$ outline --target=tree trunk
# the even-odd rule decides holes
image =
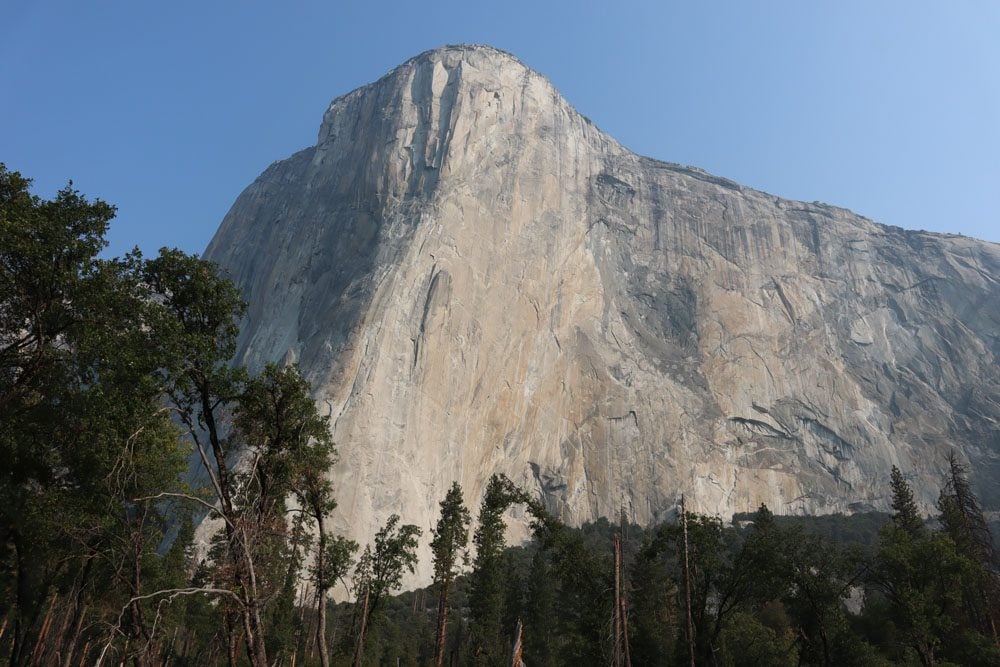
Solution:
[[[628,628],[627,582],[621,584],[618,601],[621,636],[622,654],[624,665],[631,667],[631,661]],[[616,539],[616,555],[618,562],[616,568],[618,572],[625,569],[624,542],[627,538],[627,528],[628,524],[624,504],[620,510],[620,520],[618,537]]]
[[[692,619],[690,571],[689,566],[689,547],[688,542],[687,519],[684,498],[682,494],[680,506],[683,537],[685,593],[686,601],[686,612],[687,640],[689,651],[690,667],[695,667],[696,662],[695,658],[694,633]]]
[[[179,626],[174,629],[173,634],[169,643],[164,648],[161,655],[161,660],[163,665],[167,665],[174,652],[174,647],[176,644],[177,637],[179,630]]]
[[[622,656],[621,638],[622,634],[621,621],[620,576],[620,542],[619,535],[615,534],[613,538],[613,623],[612,664],[616,667],[621,667],[623,661]]]
[[[628,627],[627,600],[623,591],[621,601],[622,637],[624,664],[627,667],[631,667],[631,661],[629,640]]]
[[[239,659],[238,654],[238,638],[236,626],[236,614],[233,612],[226,612],[226,624],[227,634],[226,638],[227,644],[227,658],[229,667],[237,667]]]
[[[30,661],[32,665],[39,663],[46,650],[45,642],[51,623],[52,614],[55,606],[58,599],[58,595],[54,595],[45,616],[34,647],[32,652]]]
[[[326,536],[323,512],[318,510],[315,514],[318,528],[318,550],[316,560],[316,576],[317,620],[316,639],[319,649],[321,667],[329,667],[329,654],[326,633],[327,622],[326,615],[326,603],[327,593],[325,565]]]
[[[74,608],[76,619],[73,633],[65,649],[66,653],[63,663],[64,667],[71,667],[76,647],[79,641],[82,631],[84,618],[86,614],[87,606],[82,604],[82,591],[81,589],[76,606]]]
[[[522,621],[519,617],[517,621],[511,661],[511,667],[525,667],[522,657],[523,649],[522,635],[523,631]]]
[[[449,660],[449,667],[454,667],[457,665],[461,664],[461,648],[463,644],[463,630],[464,624],[460,618],[456,633],[456,640],[453,644],[453,648]]]
[[[132,625],[131,630],[132,639],[142,647],[137,653],[135,659],[135,667],[144,667],[148,662],[148,652],[151,636],[146,626],[143,610],[139,601],[134,599],[130,605],[130,612]],[[131,578],[131,591],[133,598],[141,595],[141,567],[142,547],[141,520],[133,534],[133,558]]]
[[[361,613],[361,623],[358,635],[353,662],[353,667],[360,667],[363,654],[363,648],[367,627],[370,589],[366,586]]]
[[[29,580],[27,557],[21,535],[15,530],[11,530],[11,539],[15,552],[16,574],[16,608],[14,612],[14,623],[12,631],[12,640],[9,665],[20,665],[26,663],[29,637],[31,630],[37,620],[38,608],[31,609],[34,598]]]
[[[437,626],[435,636],[436,647],[435,654],[435,667],[443,667],[446,641],[449,587],[451,582],[447,580],[443,581],[438,603],[438,613]]]
[[[626,591],[622,589],[620,603],[621,628],[622,634],[622,643],[624,663],[625,667],[631,667],[631,660],[629,639],[628,626],[628,607]]]
[[[67,594],[67,603],[61,606],[60,620],[58,624],[58,628],[52,636],[51,642],[53,657],[50,661],[52,663],[57,663],[61,661],[61,657],[64,652],[64,646],[66,642],[66,636],[69,631],[75,617],[74,609],[74,605],[69,603],[75,589]],[[1,638],[4,630],[0,627],[0,636]]]
[[[268,667],[264,638],[263,625],[260,618],[256,581],[249,545],[244,542],[245,534],[240,534],[236,527],[238,518],[233,506],[230,491],[229,472],[218,430],[211,401],[211,392],[207,382],[201,382],[199,388],[202,416],[209,434],[209,438],[218,471],[218,492],[225,519],[227,539],[234,566],[235,583],[242,592],[243,607],[242,612],[245,631],[248,656],[253,667]]]

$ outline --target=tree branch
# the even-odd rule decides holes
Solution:
[[[235,526],[224,513],[215,506],[200,498],[187,494],[176,492],[162,492],[154,495],[132,498],[134,502],[159,499],[166,497],[170,497],[186,499],[201,505],[210,511],[215,513],[222,517],[225,522],[235,528]]]

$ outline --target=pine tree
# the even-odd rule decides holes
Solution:
[[[434,583],[438,588],[438,599],[437,622],[435,637],[435,665],[441,667],[444,662],[449,607],[448,602],[449,591],[461,563],[460,558],[464,553],[468,542],[468,527],[471,520],[470,514],[464,503],[461,486],[455,481],[440,505],[441,515],[434,531],[431,545],[434,561]]]
[[[525,653],[531,660],[531,664],[546,667],[555,663],[553,647],[555,644],[556,592],[551,571],[545,551],[539,548],[533,555],[526,588],[525,629],[524,633]]]
[[[945,486],[942,490],[939,499],[939,509],[942,513],[941,521],[945,529],[955,542],[961,552],[970,554],[987,569],[996,568],[998,564],[996,552],[994,548],[991,534],[980,503],[969,482],[967,468],[959,462],[955,454],[951,453],[948,458],[949,470]]]
[[[505,569],[504,550],[506,545],[503,515],[512,504],[531,502],[527,495],[503,475],[493,475],[489,481],[481,504],[478,523],[473,540],[477,551],[473,568],[469,601],[471,622],[470,634],[473,650],[473,660],[478,664],[498,664],[507,658],[507,647],[503,635],[505,589],[504,582]]]
[[[959,462],[955,454],[951,453],[948,458],[949,470],[945,485],[939,496],[938,507],[941,512],[940,521],[945,531],[954,542],[959,553],[965,555],[974,565],[971,584],[964,592],[964,606],[967,614],[978,631],[992,638],[995,645],[1000,647],[1000,566],[990,530],[979,501],[968,480],[968,469]]]
[[[926,531],[915,502],[912,491],[902,474],[896,466],[892,466],[890,483],[892,495],[892,502],[891,506],[893,511],[892,521],[896,528],[905,531],[915,538],[924,535]]]
[[[891,618],[902,640],[924,665],[934,665],[947,643],[956,630],[956,614],[960,607],[968,562],[956,548],[954,541],[942,533],[928,531],[919,518],[911,491],[898,469],[894,467],[891,476],[892,505],[894,512],[891,523],[881,530],[878,549],[869,572],[870,583],[885,596]]]

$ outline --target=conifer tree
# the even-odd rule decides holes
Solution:
[[[899,529],[905,531],[913,537],[919,537],[925,534],[925,528],[914,500],[912,491],[899,469],[894,465],[891,470],[891,478],[890,482],[892,497],[893,524]]]
[[[471,520],[470,513],[465,506],[461,486],[455,481],[440,504],[441,514],[433,534],[431,545],[434,562],[434,583],[438,588],[438,600],[437,621],[435,637],[435,664],[439,667],[443,666],[446,644],[449,591],[461,564],[468,541],[468,527]]]
[[[955,542],[944,534],[926,530],[919,518],[911,491],[899,470],[893,467],[891,481],[893,521],[881,530],[878,549],[869,572],[870,581],[885,597],[891,617],[902,641],[924,666],[935,664],[947,642],[956,629],[956,613],[960,606],[967,562],[955,547]]]
[[[525,630],[525,654],[531,657],[532,664],[544,667],[555,664],[553,648],[555,644],[556,590],[545,550],[538,548],[532,558],[526,589]]]
[[[480,508],[478,524],[473,537],[476,550],[469,601],[471,621],[470,636],[473,648],[473,659],[478,664],[495,665],[506,659],[507,648],[503,637],[504,599],[504,577],[505,573],[504,550],[506,545],[503,515],[512,504],[531,502],[526,494],[510,481],[506,476],[494,474],[488,482]]]
[[[954,453],[949,453],[949,469],[945,485],[939,496],[938,507],[941,512],[940,521],[945,531],[954,542],[959,553],[968,558],[974,565],[970,583],[964,593],[964,607],[966,613],[979,632],[992,638],[995,645],[1000,646],[1000,566],[990,530],[980,503],[969,482],[967,468],[959,462]]]
[[[967,553],[977,560],[984,568],[992,569],[998,566],[997,558],[988,524],[977,496],[972,489],[968,479],[968,470],[958,459],[954,453],[950,453],[948,459],[949,468],[945,485],[939,497],[939,507],[942,525],[955,542],[961,552]]]

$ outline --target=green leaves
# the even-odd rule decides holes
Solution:
[[[444,499],[440,502],[441,514],[433,534],[431,545],[434,561],[434,583],[442,584],[449,582],[458,574],[458,568],[461,564],[459,557],[466,549],[468,542],[468,528],[471,521],[470,513],[465,506],[461,486],[455,481]]]
[[[124,272],[112,262],[100,260],[97,255],[105,244],[103,237],[116,210],[102,201],[89,202],[68,185],[50,202],[29,194],[30,181],[0,164],[0,409],[16,412],[29,406],[46,390],[72,373],[73,349],[89,336],[97,334],[100,310],[93,307],[113,295]]]
[[[317,585],[321,585],[326,590],[332,589],[337,583],[344,580],[349,573],[354,562],[353,555],[359,548],[358,542],[337,535],[325,546],[324,570],[321,581],[319,574],[314,567],[313,578]]]
[[[234,438],[247,452],[253,461],[249,491],[258,505],[273,504],[293,493],[297,494],[306,506],[328,513],[335,505],[326,474],[333,462],[334,451],[329,431],[328,418],[320,416],[309,392],[309,385],[295,365],[282,368],[269,363],[260,375],[247,380],[234,410]]]
[[[169,366],[164,369],[169,380],[182,391],[190,391],[189,385],[207,382],[217,372],[216,382],[225,388],[232,389],[237,378],[227,377],[221,368],[233,355],[239,330],[238,323],[247,308],[237,288],[231,281],[220,276],[213,264],[177,250],[163,248],[157,258],[145,263],[142,273],[144,282],[149,286],[163,310],[157,323],[164,334],[163,342]]]
[[[15,619],[13,661],[21,661],[31,633],[42,629],[40,615],[52,594],[72,594],[80,609],[63,611],[68,619],[85,606],[92,610],[88,641],[101,632],[101,651],[132,643],[133,650],[150,651],[156,642],[153,602],[129,601],[159,585],[187,585],[185,548],[191,531],[162,559],[156,553],[173,521],[210,504],[225,517],[226,536],[198,576],[229,592],[219,610],[196,604],[206,618],[222,612],[234,651],[243,627],[251,628],[244,640],[255,664],[266,663],[264,617],[290,620],[305,539],[302,521],[315,523],[321,536],[314,580],[327,588],[347,573],[356,544],[342,538],[327,539],[322,521],[336,505],[326,473],[336,458],[327,418],[320,416],[298,367],[267,366],[257,377],[231,364],[245,307],[236,286],[210,263],[169,248],[147,262],[136,250],[122,258],[99,258],[114,208],[100,201],[89,202],[69,185],[48,202],[30,194],[30,181],[0,165],[0,462],[0,616]],[[398,516],[377,539],[373,574],[389,591],[398,588],[401,570],[415,567],[416,526],[398,526]],[[214,498],[190,492],[181,481],[193,445],[211,480]],[[303,511],[290,533],[284,503],[294,495]],[[230,469],[241,456],[248,465]]]
[[[163,403],[164,384],[157,372],[167,362],[163,342],[171,339],[160,307],[144,279],[144,263],[137,251],[121,259],[100,259],[105,233],[115,208],[100,201],[89,202],[69,185],[48,202],[28,193],[29,181],[0,165],[0,460],[0,532],[4,547],[23,556],[8,570],[19,584],[15,617],[21,634],[34,627],[40,605],[51,592],[100,590],[101,604],[117,604],[142,591],[144,578],[156,570],[155,548],[163,539],[170,504],[144,498],[178,489],[187,453]],[[139,634],[145,631],[141,605],[134,605],[127,626]]]
[[[905,531],[914,537],[919,537],[926,531],[911,490],[897,466],[892,466],[890,483],[892,496],[893,523],[898,528]]]
[[[423,533],[417,526],[409,524],[400,525],[400,516],[394,513],[376,534],[373,546],[367,546],[360,559],[356,569],[354,587],[356,591],[368,591],[370,596],[369,617],[377,610],[379,604],[388,594],[400,588],[404,571],[414,572],[417,561],[416,549],[418,537]]]

